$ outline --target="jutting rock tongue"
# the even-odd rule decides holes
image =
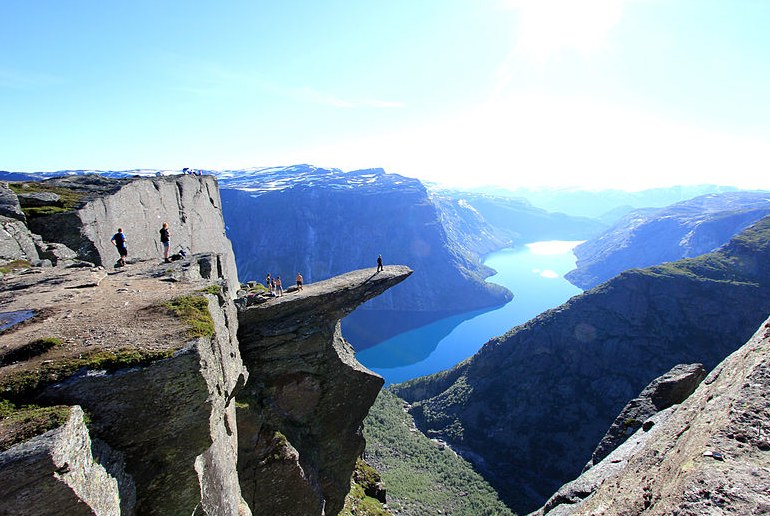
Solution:
[[[239,474],[243,496],[255,514],[336,514],[342,508],[356,459],[363,450],[365,444],[361,431],[362,422],[384,382],[382,378],[368,370],[356,361],[350,344],[342,337],[339,320],[361,304],[407,278],[413,272],[406,266],[388,266],[381,273],[371,269],[355,271],[318,283],[306,285],[302,292],[281,297],[240,311],[238,337],[243,360],[250,373],[250,379],[244,391],[238,394],[240,406],[247,407],[238,411],[239,437]],[[281,485],[283,496],[277,497],[270,487]]]

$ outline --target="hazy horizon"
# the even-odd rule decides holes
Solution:
[[[0,21],[0,108],[5,122],[0,128],[0,168],[13,171],[169,169],[239,169],[278,163],[306,163],[345,170],[373,168],[456,187],[495,185],[507,188],[535,187],[638,190],[680,184],[726,184],[744,189],[770,189],[767,159],[770,154],[770,30],[770,3],[751,0],[468,0],[409,2],[402,0],[370,5],[333,0],[320,4],[304,0],[287,5],[240,0],[223,5],[175,0],[161,3],[145,0],[123,5],[87,0],[65,3],[43,0],[4,4]]]

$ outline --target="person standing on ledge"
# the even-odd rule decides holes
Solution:
[[[298,291],[303,289],[303,279],[302,275],[298,272],[296,276],[296,283]]]
[[[164,262],[169,263],[170,261],[168,256],[169,252],[170,244],[170,233],[168,227],[168,223],[164,222],[159,232],[160,234],[160,240],[163,246],[164,250]]]
[[[377,272],[384,270],[383,264],[382,257],[380,254],[377,259]]]
[[[117,263],[118,266],[125,266],[125,259],[127,256],[126,238],[123,232],[122,228],[118,228],[117,233],[112,237],[111,241],[116,247],[120,257]]]

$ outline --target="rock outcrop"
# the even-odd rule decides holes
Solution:
[[[242,355],[253,379],[237,398],[248,404],[249,410],[239,411],[239,422],[246,421],[250,432],[241,431],[238,467],[244,496],[255,514],[334,514],[342,508],[356,460],[363,452],[362,422],[384,382],[381,377],[367,370],[355,360],[352,348],[342,336],[339,321],[360,304],[402,281],[413,272],[404,266],[389,266],[379,273],[373,268],[352,272],[318,283],[306,285],[303,289],[239,311],[239,338]],[[263,488],[267,485],[282,486],[280,497],[276,497],[273,490]]]
[[[163,222],[170,223],[172,254],[181,249],[193,254],[201,252],[213,253],[220,256],[222,274],[236,286],[238,277],[231,245],[225,234],[224,224],[221,214],[221,203],[216,179],[210,176],[197,176],[185,175],[145,178],[112,179],[94,175],[55,178],[32,184],[33,189],[64,191],[72,194],[71,206],[65,206],[48,215],[29,217],[28,224],[32,232],[41,236],[45,241],[63,244],[75,251],[80,259],[99,265],[111,266],[119,257],[110,239],[120,226],[126,235],[130,261],[164,257],[158,233]]]
[[[421,431],[444,439],[473,462],[513,508],[521,512],[538,508],[562,483],[578,475],[597,444],[624,405],[650,381],[680,363],[701,362],[710,369],[745,342],[770,312],[770,218],[765,218],[739,235],[718,252],[650,269],[630,271],[488,342],[476,355],[451,370],[392,387],[396,394],[413,404],[412,412]]]
[[[767,393],[770,389],[770,320],[764,323],[750,341],[719,364],[687,400],[653,417],[620,447],[574,481],[566,485],[535,514],[556,516],[610,514],[643,514],[658,515],[681,514],[767,514],[770,510],[770,413],[767,402]]]
[[[38,231],[51,239],[60,227],[58,253],[65,252],[64,240],[78,250],[78,256],[103,264],[109,249],[103,245],[121,219],[135,254],[154,254],[156,223],[162,216],[179,223],[176,237],[197,252],[170,263],[135,258],[126,267],[111,269],[83,262],[77,267],[25,267],[0,277],[0,319],[13,315],[0,332],[0,493],[13,493],[0,501],[0,513],[47,514],[63,511],[74,514],[198,514],[245,516],[255,514],[335,514],[342,508],[357,456],[363,451],[361,424],[384,380],[357,364],[351,347],[341,336],[339,320],[360,304],[407,278],[412,270],[398,266],[358,271],[317,283],[249,308],[234,301],[238,289],[230,245],[224,234],[216,182],[210,177],[188,176],[150,179],[65,178],[43,184],[62,193],[63,206],[29,214]],[[47,408],[62,407],[72,415],[64,424],[39,413],[28,404]],[[131,227],[141,236],[145,228],[151,234],[131,240]],[[24,487],[33,471],[37,483]],[[88,414],[88,425],[82,423],[82,412]],[[37,245],[53,244],[38,237]]]
[[[92,451],[93,446],[79,406],[73,406],[66,424],[28,440],[0,455],[0,485],[4,487],[0,502],[0,514],[27,515],[56,514],[79,515],[106,514],[121,514],[121,499],[123,504],[122,510],[124,514],[132,513],[134,500],[129,486],[125,486],[128,492],[121,498],[117,481],[98,461]],[[108,452],[102,447],[99,451],[106,457]]]

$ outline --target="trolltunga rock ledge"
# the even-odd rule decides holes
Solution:
[[[336,514],[342,508],[356,458],[362,453],[365,443],[361,431],[362,422],[384,382],[380,376],[368,370],[356,361],[352,347],[342,336],[339,321],[359,305],[407,278],[412,272],[407,266],[389,266],[378,274],[374,268],[354,271],[317,283],[305,285],[302,291],[293,291],[259,305],[239,310],[238,338],[242,357],[250,373],[250,381],[238,397],[247,407],[238,411],[239,436],[238,467],[242,491],[254,514]],[[275,497],[275,490],[267,486],[281,487],[281,497]]]

